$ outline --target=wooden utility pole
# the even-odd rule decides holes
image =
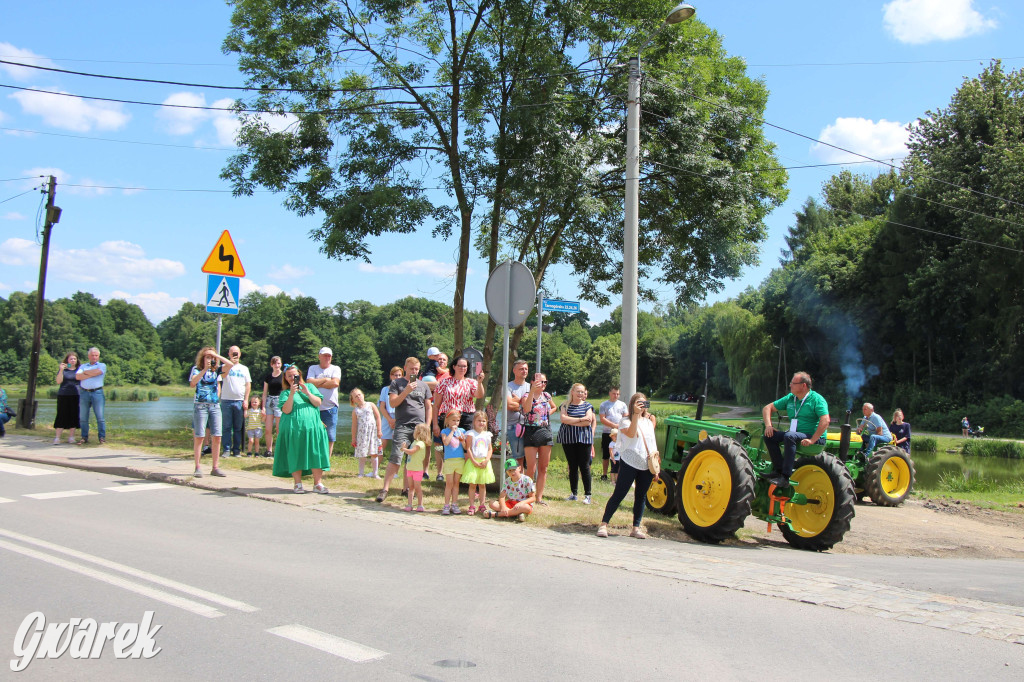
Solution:
[[[61,208],[54,206],[56,186],[56,178],[50,175],[47,193],[46,216],[43,231],[39,278],[37,290],[37,301],[33,335],[33,340],[25,398],[20,400],[17,413],[17,426],[21,428],[34,429],[35,425],[36,402],[35,398],[44,311],[44,293],[48,260],[49,240],[52,226],[60,220]]]

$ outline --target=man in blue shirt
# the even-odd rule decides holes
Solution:
[[[858,430],[862,435],[862,446],[861,450],[866,456],[871,454],[876,446],[886,444],[891,441],[891,433],[884,420],[876,413],[871,403],[864,403],[862,409],[864,420]]]
[[[100,352],[98,348],[93,347],[88,350],[88,363],[80,366],[75,378],[79,381],[80,405],[80,418],[81,438],[78,444],[83,445],[88,444],[89,416],[90,406],[96,415],[99,444],[104,444],[106,435],[104,415],[105,398],[103,388],[107,368],[104,363],[99,362]]]

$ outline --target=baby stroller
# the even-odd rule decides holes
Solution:
[[[985,437],[985,431],[983,426],[978,426],[976,427],[972,427],[968,429],[968,433],[969,437],[976,438]]]

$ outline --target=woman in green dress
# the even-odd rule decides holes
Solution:
[[[274,450],[273,475],[279,477],[293,477],[295,494],[303,494],[302,476],[312,473],[315,492],[326,495],[329,491],[321,481],[323,472],[330,469],[328,436],[319,414],[322,395],[315,386],[303,382],[296,366],[287,366],[283,374],[283,390],[280,397],[280,407],[282,414]]]

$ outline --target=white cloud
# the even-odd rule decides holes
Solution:
[[[120,104],[100,102],[90,102],[79,97],[29,91],[15,92],[11,97],[20,103],[24,112],[41,116],[46,123],[54,127],[81,132],[89,132],[93,130],[115,130],[124,126],[131,116],[124,112]]]
[[[72,183],[73,176],[59,168],[39,167],[22,171],[25,175],[34,178],[25,184],[26,189],[45,181],[47,176],[52,175],[56,178],[59,189],[64,193],[82,196],[95,196],[106,195],[114,191],[108,188],[115,183],[94,180],[87,178],[77,179]],[[137,193],[142,190],[134,189],[124,189],[121,194],[129,195]]]
[[[241,123],[237,115],[231,109],[236,101],[230,98],[222,98],[207,105],[205,97],[202,93],[180,92],[171,95],[163,101],[163,105],[179,105],[176,107],[164,106],[156,114],[167,131],[176,135],[189,135],[197,132],[204,123],[211,122],[219,144],[226,146],[235,146]],[[258,114],[257,118],[266,123],[272,131],[284,131],[299,120],[293,115]],[[205,107],[206,105],[213,109],[191,109],[178,107]]]
[[[456,270],[456,265],[451,263],[445,263],[429,259],[408,260],[394,265],[385,265],[381,266],[364,263],[358,265],[359,271],[369,273],[396,274],[415,276],[422,275],[444,278],[455,276]]]
[[[139,306],[154,325],[175,314],[188,299],[188,297],[175,297],[165,292],[153,292],[133,294],[118,290],[113,292],[104,302],[105,303],[112,299],[121,299]]]
[[[828,126],[818,135],[820,140],[873,158],[885,161],[905,156],[907,152],[906,146],[909,136],[906,124],[881,119],[877,122],[862,118],[840,118]],[[811,148],[811,153],[829,163],[838,163],[864,161],[862,157],[847,153],[816,142]]]
[[[171,279],[185,274],[185,267],[181,262],[160,258],[146,258],[144,249],[139,245],[125,241],[108,241],[91,248],[52,251],[50,258],[53,275],[64,279],[77,282],[97,282],[130,289],[139,289],[151,286],[154,279]]]
[[[239,295],[243,298],[250,293],[257,291],[269,296],[275,296],[280,293],[284,292],[284,290],[273,284],[260,285],[250,278],[241,278]],[[286,292],[289,296],[295,297],[305,295],[302,291],[297,288],[293,288]]]
[[[56,66],[53,62],[26,49],[18,48],[8,42],[0,42],[0,55],[5,59],[39,66],[52,67]],[[0,64],[0,73],[19,81],[28,81],[38,76],[40,71],[8,64]]]
[[[922,44],[939,40],[953,40],[982,33],[997,26],[997,21],[985,17],[975,9],[973,0],[894,0],[883,6],[883,22],[887,31],[900,42],[912,44]]]
[[[15,211],[11,211],[3,215],[2,218],[4,220],[10,220],[15,221],[19,220],[23,220],[27,217]]]
[[[39,252],[40,246],[34,241],[18,238],[9,238],[0,244],[0,264],[15,266],[20,266],[29,265],[39,262]]]
[[[274,268],[269,272],[269,276],[273,279],[297,279],[311,275],[314,272],[309,268],[302,266],[297,267],[290,264],[285,264],[281,266]]]

